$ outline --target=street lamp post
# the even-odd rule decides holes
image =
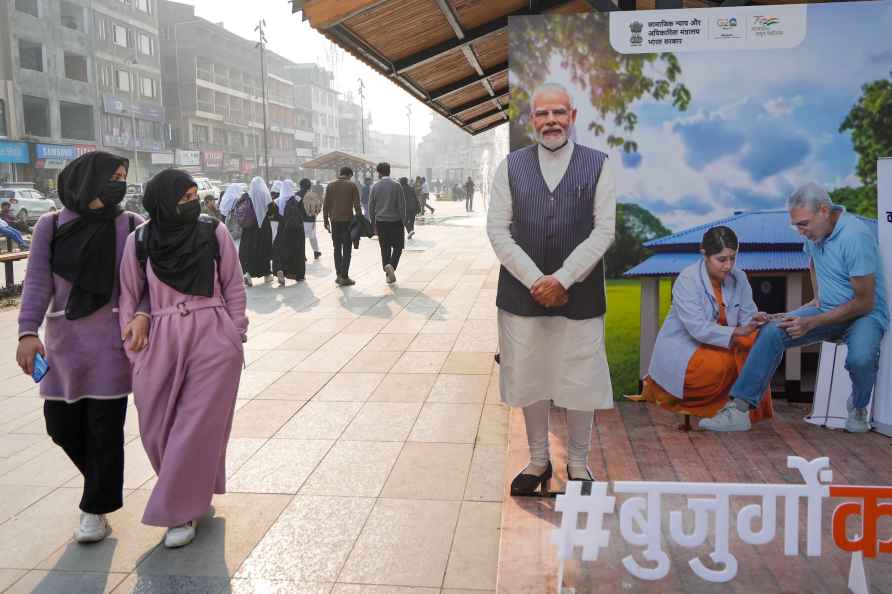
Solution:
[[[265,45],[267,41],[265,35],[264,28],[266,24],[264,19],[261,19],[254,31],[259,31],[259,41],[257,45],[260,50],[261,74],[262,101],[263,121],[264,168],[265,179],[269,180],[269,157],[267,129],[268,131],[267,114],[266,72],[265,69]]]
[[[411,119],[412,110],[411,109],[411,104],[406,106],[406,112],[408,117],[409,135],[409,179],[412,180],[412,154],[413,150],[412,142]]]
[[[359,93],[361,105],[361,116],[360,120],[361,132],[361,140],[362,154],[365,155],[365,141],[364,130],[365,126],[364,121],[364,89],[365,87],[363,79],[359,77]]]
[[[134,35],[134,41],[133,56],[130,61],[132,68],[130,74],[131,79],[130,84],[131,101],[130,105],[131,125],[131,135],[133,146],[134,159],[131,165],[133,172],[133,178],[135,183],[140,183],[137,143],[137,127],[135,113],[136,99],[137,93],[134,87],[138,85],[138,75],[135,67],[138,63],[138,58],[136,52],[136,38]]]

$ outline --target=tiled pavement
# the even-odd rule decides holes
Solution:
[[[364,239],[352,262],[357,286],[343,290],[334,286],[330,242],[320,225],[323,259],[308,266],[308,282],[283,288],[261,284],[249,289],[250,337],[228,457],[228,494],[214,498],[212,516],[201,521],[195,543],[174,552],[159,546],[164,531],[139,522],[155,476],[141,448],[134,407],[128,409],[124,508],[109,517],[115,532],[103,543],[84,547],[71,542],[81,481],[76,469],[46,435],[35,387],[14,365],[15,311],[0,312],[0,338],[7,347],[0,372],[0,592],[115,592],[361,594],[481,594],[495,590],[507,433],[507,409],[498,403],[497,377],[491,356],[497,347],[494,299],[498,268],[483,231],[481,215],[465,219],[462,205],[437,203],[438,213],[459,217],[418,227],[418,236],[407,245],[395,287],[383,282],[377,242]]]

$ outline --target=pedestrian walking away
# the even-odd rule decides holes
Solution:
[[[249,187],[248,193],[251,209],[244,208],[245,216],[239,223],[242,228],[242,236],[239,246],[239,257],[244,273],[244,281],[246,285],[252,286],[252,278],[264,277],[265,282],[272,282],[273,278],[271,267],[272,249],[273,238],[270,217],[270,208],[273,203],[271,194],[262,177],[253,177]],[[240,216],[240,203],[245,206],[244,196],[235,204],[236,217]]]
[[[187,173],[169,168],[155,175],[148,184],[142,202],[151,219],[128,238],[120,270],[121,285],[120,318],[122,327],[141,316],[135,309],[146,291],[151,304],[151,334],[147,349],[131,350],[131,341],[124,341],[132,364],[134,395],[143,447],[158,477],[143,514],[142,523],[168,528],[164,543],[169,548],[184,546],[194,539],[197,521],[208,512],[213,494],[225,494],[225,459],[243,362],[243,348],[248,322],[245,312],[246,296],[234,243],[223,226],[200,214],[196,183]]]
[[[305,278],[306,261],[305,252],[304,219],[306,214],[301,201],[303,195],[299,193],[295,194],[294,182],[290,179],[286,179],[283,183],[281,194],[277,200],[276,218],[279,226],[279,231],[274,241],[273,250],[273,268],[276,272],[280,286],[285,286],[287,278],[302,282]],[[301,180],[302,192],[306,192],[310,185],[309,180]]]
[[[405,194],[400,184],[390,177],[391,166],[385,162],[377,164],[379,179],[372,188],[370,199],[370,221],[375,232],[378,236],[382,260],[382,265],[387,283],[392,285],[396,280],[396,271],[405,242],[405,226],[407,219],[407,211]]]
[[[466,212],[473,212],[473,201],[474,195],[475,185],[471,177],[469,176],[464,186],[466,197]]]
[[[304,230],[306,238],[308,238],[314,255],[314,259],[318,260],[322,254],[319,245],[317,234],[317,218],[323,207],[323,195],[309,187],[302,195],[303,197],[300,201],[305,211],[304,224]],[[308,184],[311,181],[306,180]]]
[[[419,205],[415,188],[409,185],[407,177],[401,177],[399,181],[401,189],[403,190],[403,195],[406,205],[406,213],[405,226],[407,233],[408,239],[413,239],[415,232],[415,221],[419,211]]]
[[[358,187],[351,180],[353,173],[352,169],[348,167],[341,167],[338,179],[326,186],[323,211],[323,218],[325,229],[331,233],[334,251],[334,262],[337,276],[336,283],[340,286],[348,286],[356,284],[349,276],[352,251],[352,240],[350,230],[350,225],[354,215],[362,216]]]

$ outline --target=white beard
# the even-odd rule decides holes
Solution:
[[[539,144],[548,150],[553,152],[563,147],[568,141],[568,137],[565,130],[559,138],[548,138],[543,134],[537,134],[537,140]]]

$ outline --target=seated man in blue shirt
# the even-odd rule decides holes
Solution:
[[[881,342],[888,325],[888,313],[883,275],[877,239],[865,223],[833,203],[825,190],[816,184],[806,184],[790,197],[787,205],[793,227],[805,238],[804,251],[810,256],[810,271],[816,299],[795,311],[774,316],[774,321],[764,326],[731,392],[732,400],[712,418],[700,421],[700,428],[716,431],[744,431],[750,428],[749,409],[756,406],[780,363],[785,349],[826,341],[844,341],[849,349],[845,365],[852,381],[852,393],[847,402],[848,415],[845,427],[849,432],[867,432],[870,428],[867,407],[876,381]]]

